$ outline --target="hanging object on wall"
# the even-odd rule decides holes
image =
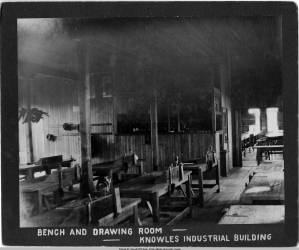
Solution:
[[[21,110],[19,112],[18,120],[24,119],[23,120],[22,124],[30,122],[37,123],[42,119],[44,118],[44,115],[49,116],[48,113],[45,112],[36,108],[27,109],[25,108],[21,108]]]
[[[46,137],[49,141],[53,141],[54,142],[57,138],[58,137],[52,134],[47,134]]]
[[[68,123],[64,123],[63,125],[63,129],[67,131],[78,130],[79,130],[79,124]]]

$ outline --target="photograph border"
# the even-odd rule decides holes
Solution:
[[[99,236],[82,236],[38,237],[35,228],[19,228],[19,196],[18,173],[19,158],[18,137],[18,73],[17,18],[90,18],[141,17],[173,17],[177,16],[188,17],[216,17],[227,16],[232,17],[281,15],[283,22],[283,58],[282,63],[283,83],[284,121],[284,138],[285,192],[285,224],[278,225],[205,225],[199,230],[195,231],[191,227],[188,233],[193,234],[232,234],[272,233],[272,240],[268,241],[224,242],[211,242],[191,243],[187,245],[182,242],[173,244],[164,243],[159,246],[178,247],[199,246],[296,246],[298,237],[298,140],[298,67],[297,63],[298,47],[298,38],[297,7],[294,2],[83,2],[18,2],[13,3],[3,3],[1,13],[1,123],[2,128],[1,135],[1,154],[2,164],[1,171],[2,193],[2,241],[4,245],[37,246],[137,246],[141,246],[134,236],[124,235],[119,236],[121,242],[102,242]],[[174,234],[169,227],[163,227],[163,235],[169,235]],[[144,246],[154,246],[157,244],[144,244]],[[176,232],[177,235],[184,235],[184,232]],[[292,165],[292,169],[287,167]]]

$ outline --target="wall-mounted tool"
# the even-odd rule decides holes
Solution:
[[[67,131],[78,130],[79,130],[79,124],[68,123],[64,123],[63,125],[63,129]]]
[[[46,136],[47,140],[55,142],[53,141],[56,141],[57,138],[58,137],[52,134],[47,134]]]

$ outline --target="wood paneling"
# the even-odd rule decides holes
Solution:
[[[210,145],[214,145],[213,135],[211,134],[196,132],[198,133],[178,134],[171,134],[159,135],[159,160],[161,169],[165,169],[174,161],[177,154],[183,161],[191,158],[204,157],[207,150]],[[130,152],[135,152],[139,158],[145,159],[144,170],[146,172],[152,171],[151,160],[151,150],[150,145],[146,144],[144,135],[124,135],[120,136],[116,136],[115,141],[116,139],[116,157],[119,157]]]
[[[66,158],[73,157],[80,162],[80,141],[78,131],[65,131],[62,126],[64,122],[79,124],[79,113],[77,93],[74,82],[69,80],[53,77],[47,77],[40,75],[35,77],[31,93],[32,101],[31,108],[37,108],[49,114],[49,116],[46,116],[37,123],[32,123],[33,156],[33,160],[36,161],[41,157],[57,155],[61,154]],[[23,124],[21,119],[19,122],[19,135],[20,157],[20,163],[25,163],[28,161],[24,155],[27,150],[25,136],[25,124]],[[25,88],[24,80],[20,81],[19,90],[19,108],[24,107],[26,101]],[[55,142],[46,139],[47,134],[52,134],[57,137]]]
[[[64,159],[71,156],[80,162],[80,140],[78,131],[65,131],[63,128],[63,123],[70,123],[79,124],[79,118],[78,95],[75,85],[73,81],[60,78],[39,75],[35,77],[31,94],[32,98],[32,106],[50,114],[42,119],[37,123],[32,124],[33,150],[33,154],[35,162],[42,157],[57,155],[63,155]],[[131,152],[135,152],[140,158],[145,159],[144,169],[147,173],[152,170],[151,145],[146,142],[145,135],[114,135],[113,130],[113,119],[114,115],[113,110],[113,98],[101,98],[101,82],[96,78],[92,79],[91,120],[91,124],[107,124],[103,126],[92,126],[92,138],[96,141],[98,153],[92,158],[92,163],[98,163],[113,160]],[[159,160],[161,168],[165,168],[174,161],[176,155],[185,160],[192,158],[204,156],[209,146],[214,144],[212,134],[193,132],[195,133],[175,134],[159,134]],[[26,155],[25,125],[19,122],[20,163],[27,163]],[[20,108],[24,106],[26,101],[24,80],[20,80],[19,95],[19,104]],[[48,132],[58,137],[55,142],[45,139]]]

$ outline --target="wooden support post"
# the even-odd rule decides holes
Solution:
[[[193,216],[192,215],[192,196],[191,192],[192,188],[192,177],[190,173],[188,176],[188,181],[186,183],[186,191],[188,202],[188,207],[190,208],[189,213],[189,217]]]
[[[34,161],[33,148],[32,129],[31,117],[26,124],[26,141],[27,163],[31,163]],[[31,94],[32,84],[34,80],[35,79],[31,77],[26,79],[27,83],[26,104],[26,108],[30,113],[31,107],[31,98],[32,100]]]
[[[199,206],[202,207],[204,206],[204,197],[203,182],[203,175],[202,171],[200,167],[198,167],[198,194]]]
[[[260,111],[260,120],[261,128],[262,132],[266,133],[267,131],[268,126],[267,123],[267,119],[266,108],[261,108]]]
[[[170,114],[169,105],[169,103],[167,103],[167,112],[168,126],[168,132],[172,131],[171,130]]]
[[[233,132],[233,163],[234,167],[241,167],[242,165],[242,157],[241,138],[241,114],[240,110],[235,110],[233,114],[234,127]]]
[[[153,170],[155,171],[159,170],[159,157],[158,138],[158,125],[157,106],[157,92],[155,88],[154,91],[152,99],[150,106],[150,113],[151,133],[151,142],[152,156],[152,160]]]
[[[279,15],[277,18],[277,41],[279,53],[279,57],[281,61],[282,57],[283,45],[283,42],[282,44],[283,38],[282,33],[283,35],[282,28],[282,15]]]
[[[89,59],[89,55],[86,44],[82,41],[78,41],[78,47],[77,51],[78,55],[78,71],[79,75],[78,86],[79,104],[80,112],[80,123],[79,128],[81,143],[81,160],[82,176],[82,180],[80,188],[81,193],[83,196],[89,193],[94,193],[93,177],[91,161],[91,136],[90,99],[90,80]]]
[[[178,102],[177,106],[178,104],[177,109],[178,107],[177,114],[177,131],[180,132],[181,131],[180,122],[180,105]]]
[[[160,214],[159,199],[159,195],[158,197],[157,193],[153,193],[155,194],[152,194],[151,203],[153,211],[153,222],[155,223],[159,223],[160,221]]]
[[[218,187],[216,192],[219,193],[220,191],[220,175],[219,166],[217,162],[217,165],[214,167],[215,171],[216,186]]]

